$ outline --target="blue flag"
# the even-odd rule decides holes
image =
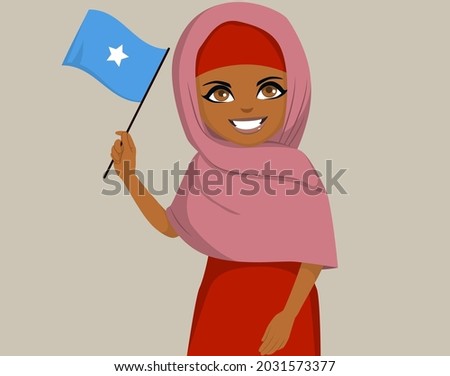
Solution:
[[[124,98],[132,101],[141,102],[163,61],[168,50],[155,47],[143,41],[116,19],[108,14],[97,10],[89,10],[64,60],[63,65],[72,66],[83,70],[94,77],[115,93]]]

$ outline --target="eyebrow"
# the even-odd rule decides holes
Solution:
[[[225,86],[231,88],[231,85],[228,83],[224,81],[220,81],[216,80],[217,81],[211,81],[204,84],[202,85],[205,86],[211,84],[220,84]]]
[[[257,82],[256,86],[258,86],[267,81],[273,79],[282,79],[281,77],[271,76],[264,78]]]

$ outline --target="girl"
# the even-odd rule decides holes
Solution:
[[[122,137],[111,147],[115,168],[142,212],[155,228],[169,237],[179,236],[192,247],[208,256],[205,272],[198,294],[192,324],[187,355],[320,355],[319,304],[315,282],[322,268],[335,268],[337,264],[332,221],[326,192],[309,160],[298,148],[306,125],[310,103],[310,79],[307,61],[298,37],[287,19],[271,9],[251,3],[227,3],[209,9],[199,15],[187,26],[178,43],[173,60],[173,85],[178,111],[187,138],[197,151],[171,205],[166,211],[143,186],[135,174],[135,148],[130,135],[122,131],[116,132]]]

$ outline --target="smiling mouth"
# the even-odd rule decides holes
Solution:
[[[229,121],[239,132],[244,133],[253,133],[258,131],[262,128],[263,124],[267,118],[267,115],[266,117],[260,118],[241,119],[229,120]]]

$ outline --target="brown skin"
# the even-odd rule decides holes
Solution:
[[[283,95],[281,90],[271,83],[278,84],[283,90],[287,89],[286,73],[273,68],[255,65],[234,65],[211,70],[198,76],[196,80],[200,114],[204,122],[213,133],[224,139],[243,146],[252,146],[263,143],[272,137],[282,126],[284,122],[286,107],[286,95]],[[265,118],[261,128],[253,133],[244,133],[230,123],[230,120],[243,120],[256,118]],[[203,97],[216,88],[218,88],[210,96],[210,100]],[[257,85],[259,81],[271,77],[280,77],[269,79]],[[221,81],[231,86],[218,84],[217,81]]]
[[[145,187],[134,172],[136,165],[136,149],[133,141],[131,135],[124,131],[115,132],[122,138],[116,140],[111,149],[111,156],[114,162],[114,168],[124,183],[134,200],[145,217],[153,227],[166,236],[174,238],[178,236],[175,230],[171,225],[169,221],[165,210],[154,197]]]
[[[263,143],[272,137],[283,125],[286,108],[286,95],[282,92],[287,89],[286,73],[272,68],[254,65],[235,65],[216,69],[199,75],[196,81],[200,113],[203,120],[212,133],[216,136],[242,146],[249,147]],[[159,231],[168,237],[178,237],[177,233],[170,223],[165,210],[143,185],[134,173],[136,162],[136,148],[130,135],[123,131],[117,131],[121,138],[115,141],[111,151],[115,169],[123,181],[141,211],[150,223]],[[273,318],[266,328],[259,351],[263,355],[270,355],[283,348],[289,339],[294,321],[323,267],[319,265],[302,263],[284,309]],[[239,129],[232,121],[252,120],[264,119],[261,124],[248,131]],[[258,81],[269,77],[279,77],[270,79],[258,85]],[[212,81],[221,81],[222,83],[209,83]]]
[[[321,265],[302,263],[284,309],[276,315],[274,317],[269,324],[262,338],[262,343],[259,349],[261,355],[269,355],[284,347],[288,341],[294,321],[317,279],[322,269]]]

